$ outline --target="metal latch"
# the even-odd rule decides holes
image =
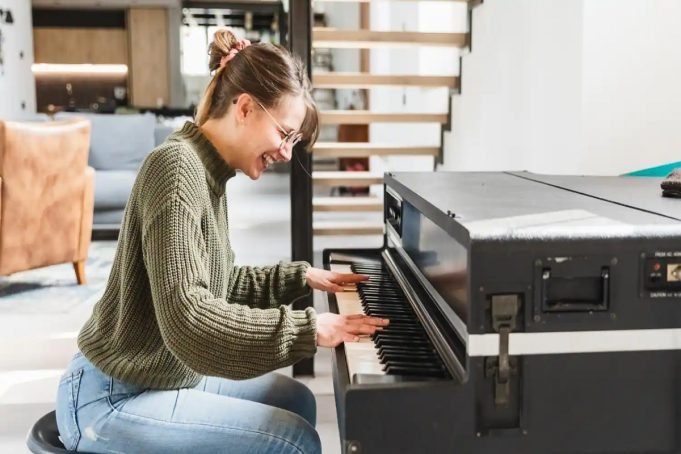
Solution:
[[[500,406],[508,405],[510,398],[510,377],[513,369],[509,355],[509,335],[516,327],[516,320],[520,307],[520,301],[518,295],[505,295],[492,295],[491,301],[492,328],[499,333],[499,356],[492,366],[495,370],[495,396],[494,394],[495,405]]]

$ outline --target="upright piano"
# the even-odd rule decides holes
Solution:
[[[334,386],[343,453],[488,453],[492,454],[681,453],[681,200],[661,198],[658,178],[549,176],[518,172],[491,173],[417,172],[387,174],[384,181],[384,246],[378,249],[325,249],[323,257],[326,269],[367,274],[371,280],[329,297],[330,311],[342,314],[363,313],[390,319],[390,326],[375,335],[336,347],[333,358]]]

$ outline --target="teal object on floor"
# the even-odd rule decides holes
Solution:
[[[681,161],[675,162],[659,166],[644,169],[624,174],[624,176],[630,176],[653,177],[665,177],[675,169],[681,167]]]

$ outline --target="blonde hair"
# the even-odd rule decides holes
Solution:
[[[213,75],[196,110],[195,121],[200,126],[211,118],[220,118],[226,114],[233,100],[243,93],[249,94],[267,108],[277,107],[284,95],[302,96],[306,107],[306,114],[300,129],[309,151],[319,136],[319,113],[310,92],[311,85],[303,64],[297,57],[291,55],[285,48],[267,43],[257,43],[240,50],[234,58],[221,68],[220,63],[223,57],[227,56],[240,40],[227,27],[216,30],[213,40],[208,47],[209,61],[209,69]]]

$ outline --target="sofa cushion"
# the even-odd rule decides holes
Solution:
[[[81,116],[90,120],[92,125],[89,164],[97,170],[118,170],[122,169],[137,170],[146,156],[155,146],[155,135],[156,117],[152,114],[133,114],[127,115],[76,113],[58,113],[57,118],[64,116]]]
[[[162,144],[170,134],[174,131],[175,127],[168,125],[162,125],[158,124],[154,130],[155,142],[155,146]]]
[[[97,210],[94,212],[93,225],[93,230],[115,230],[119,229],[123,219],[124,213],[124,209],[116,209],[112,210]]]
[[[136,171],[132,170],[99,170],[95,172],[95,206],[97,211],[104,210],[121,209],[125,207],[136,177]]]

